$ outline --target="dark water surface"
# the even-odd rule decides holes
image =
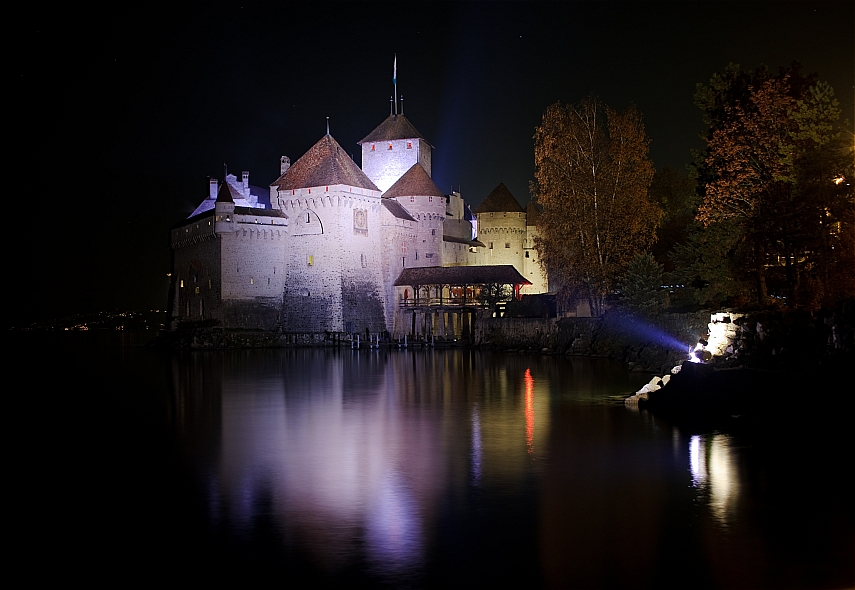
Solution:
[[[625,407],[618,401],[648,380],[607,361],[464,351],[263,350],[166,354],[143,348],[108,346],[107,336],[62,335],[61,339],[24,342],[12,357],[14,372],[32,376],[15,398],[26,398],[24,411],[14,414],[28,425],[19,460],[24,483],[18,504],[27,508],[25,540],[50,567],[40,574],[114,582],[192,580],[252,584],[269,579],[285,585],[431,587],[496,586],[508,581],[532,587],[842,588],[855,586],[855,512],[851,495],[852,449],[850,433],[803,424],[796,418],[779,426],[727,432],[687,430]]]

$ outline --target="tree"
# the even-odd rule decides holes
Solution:
[[[540,237],[534,245],[551,278],[562,284],[563,295],[577,293],[588,299],[593,314],[603,315],[606,296],[614,292],[616,281],[636,253],[645,250],[653,243],[663,211],[648,198],[648,189],[655,170],[648,156],[649,140],[646,136],[640,113],[632,106],[621,114],[603,104],[593,96],[576,105],[554,104],[547,108],[535,134],[535,177],[531,192],[544,209],[539,224]]]
[[[677,246],[686,242],[697,211],[696,182],[684,172],[681,172],[666,166],[655,173],[649,189],[650,199],[663,209],[663,218],[658,233],[657,240],[652,249],[652,253],[658,262],[664,265],[665,270],[670,271],[674,270],[673,263],[669,255]]]
[[[669,278],[671,282],[681,285],[681,292],[687,295],[684,299],[704,306],[718,307],[726,302],[741,298],[746,291],[743,274],[740,268],[746,256],[746,243],[740,227],[731,221],[723,221],[705,227],[700,224],[694,224],[688,228],[686,241],[675,245],[670,257],[675,267]]]
[[[621,299],[627,308],[642,315],[651,316],[662,310],[665,305],[666,294],[662,288],[663,274],[663,266],[657,262],[649,252],[635,254],[621,279]]]
[[[767,296],[767,276],[782,267],[788,304],[795,305],[803,298],[801,286],[804,273],[828,272],[820,269],[840,267],[840,257],[851,245],[843,246],[833,232],[845,237],[852,220],[852,151],[842,144],[837,122],[840,111],[832,89],[814,76],[803,76],[795,63],[774,76],[763,68],[743,73],[738,66],[730,65],[723,74],[716,74],[708,86],[698,85],[696,102],[704,111],[709,130],[706,135],[707,149],[699,155],[695,167],[703,196],[696,219],[705,226],[726,221],[738,224],[751,249],[757,301],[763,303]]]

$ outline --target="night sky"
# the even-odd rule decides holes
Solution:
[[[618,110],[634,103],[643,114],[655,167],[685,168],[692,148],[700,148],[701,113],[693,104],[694,88],[733,61],[749,69],[764,63],[774,70],[795,60],[833,85],[846,117],[852,121],[855,68],[855,2],[839,2],[569,2],[433,4],[420,2],[323,4],[282,2],[277,8],[249,3],[186,4],[181,7],[127,4],[89,12],[33,12],[10,25],[19,40],[13,48],[13,110],[8,113],[14,152],[11,187],[25,196],[7,199],[7,255],[13,262],[7,285],[21,287],[4,317],[9,326],[79,311],[165,308],[170,260],[168,229],[188,215],[207,194],[208,177],[249,170],[251,184],[265,186],[277,177],[281,154],[294,161],[323,136],[328,116],[332,136],[360,162],[358,142],[389,115],[393,56],[397,54],[399,95],[404,97],[404,113],[434,147],[433,178],[442,191],[459,190],[474,207],[502,180],[524,206],[533,172],[533,133],[545,108],[556,101],[577,102],[593,93]]]

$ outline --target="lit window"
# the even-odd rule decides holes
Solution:
[[[390,142],[388,146],[388,150],[392,150],[393,148],[393,146],[391,142]]]
[[[184,286],[184,282],[182,278],[180,281],[180,288],[183,288]]]
[[[407,149],[412,149],[412,144],[413,143],[409,142],[407,144]]]
[[[250,284],[254,284],[254,278],[251,277],[250,280]]]
[[[195,294],[199,294],[200,293],[200,289],[198,286],[194,288],[196,289],[194,290]]]
[[[375,144],[373,144],[371,146],[371,150],[369,151],[375,151]]]

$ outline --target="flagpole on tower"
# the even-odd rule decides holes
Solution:
[[[396,80],[397,76],[397,58],[395,53],[393,64],[393,77],[394,95],[394,99],[395,115],[399,114],[398,113],[397,102],[397,84]]]

